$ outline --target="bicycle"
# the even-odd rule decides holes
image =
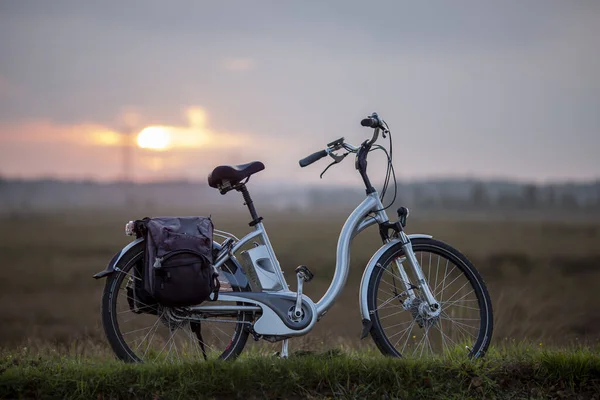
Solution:
[[[382,354],[398,357],[444,356],[453,352],[475,358],[484,356],[489,346],[493,330],[492,306],[485,282],[471,262],[455,248],[426,234],[405,234],[408,209],[400,206],[397,221],[391,223],[386,212],[396,198],[397,187],[392,161],[392,137],[387,123],[375,113],[361,121],[362,126],[374,129],[372,138],[366,140],[359,146],[353,146],[341,138],[328,144],[326,148],[298,161],[303,168],[329,155],[334,160],[322,173],[351,154],[355,154],[355,168],[359,171],[366,189],[366,197],[347,218],[338,238],[335,273],[327,291],[316,303],[303,293],[303,286],[315,276],[305,265],[296,268],[297,291],[290,290],[262,221],[256,210],[246,184],[252,175],[264,169],[264,164],[258,161],[236,166],[219,166],[209,175],[208,184],[225,194],[233,190],[241,192],[252,219],[249,225],[255,229],[240,239],[230,233],[215,229],[213,234],[223,240],[213,242],[214,264],[222,283],[217,301],[190,307],[170,308],[154,304],[143,304],[142,309],[132,307],[131,290],[136,278],[133,268],[141,268],[144,247],[143,238],[135,239],[114,256],[105,270],[96,274],[94,278],[107,278],[102,298],[102,321],[107,339],[118,359],[130,362],[211,358],[234,360],[242,352],[250,335],[255,339],[282,343],[281,357],[288,357],[288,339],[309,333],[318,321],[324,317],[342,291],[349,272],[349,254],[352,238],[377,223],[383,244],[372,256],[363,273],[359,294],[362,327],[361,340],[370,335]],[[374,150],[382,150],[389,160],[381,195],[373,187],[367,174],[367,157]],[[385,208],[382,203],[392,176],[395,184],[394,200]],[[380,136],[389,138],[389,152],[376,142]]]

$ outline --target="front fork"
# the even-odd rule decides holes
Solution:
[[[440,309],[440,305],[434,296],[426,280],[420,265],[412,248],[412,245],[407,235],[401,230],[398,235],[402,242],[402,246],[405,255],[405,259],[413,272],[418,282],[418,286],[412,285],[404,267],[402,262],[398,258],[394,260],[398,273],[404,284],[409,299],[409,304],[413,302],[416,297],[414,290],[419,289],[424,296],[429,308],[427,313],[433,316],[439,314]]]

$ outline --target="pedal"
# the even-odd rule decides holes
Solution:
[[[307,282],[311,281],[314,277],[314,275],[305,265],[301,265],[296,268],[295,271],[298,277],[299,276],[303,281]]]

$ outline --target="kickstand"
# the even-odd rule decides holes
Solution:
[[[190,326],[191,330],[195,333],[199,341],[200,345],[203,355],[205,362],[207,359],[207,357],[204,344],[203,339],[201,332],[201,327],[200,323],[194,322],[190,322]]]
[[[282,358],[288,358],[288,339],[284,339],[282,343],[282,348],[280,356]]]

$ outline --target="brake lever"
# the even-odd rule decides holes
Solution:
[[[389,133],[389,130],[385,128],[381,127],[382,135],[384,139],[388,137],[385,135]],[[381,122],[387,126],[387,125],[384,120],[381,120]]]
[[[322,179],[322,177],[329,168],[334,165],[341,162],[349,153],[350,152],[346,152],[345,154],[339,155],[333,153],[329,153],[329,155],[335,160],[327,166],[320,175],[320,179]]]
[[[328,154],[334,159],[334,162],[332,163],[338,163],[342,161],[349,153],[347,152],[341,155],[338,155],[332,152]]]

